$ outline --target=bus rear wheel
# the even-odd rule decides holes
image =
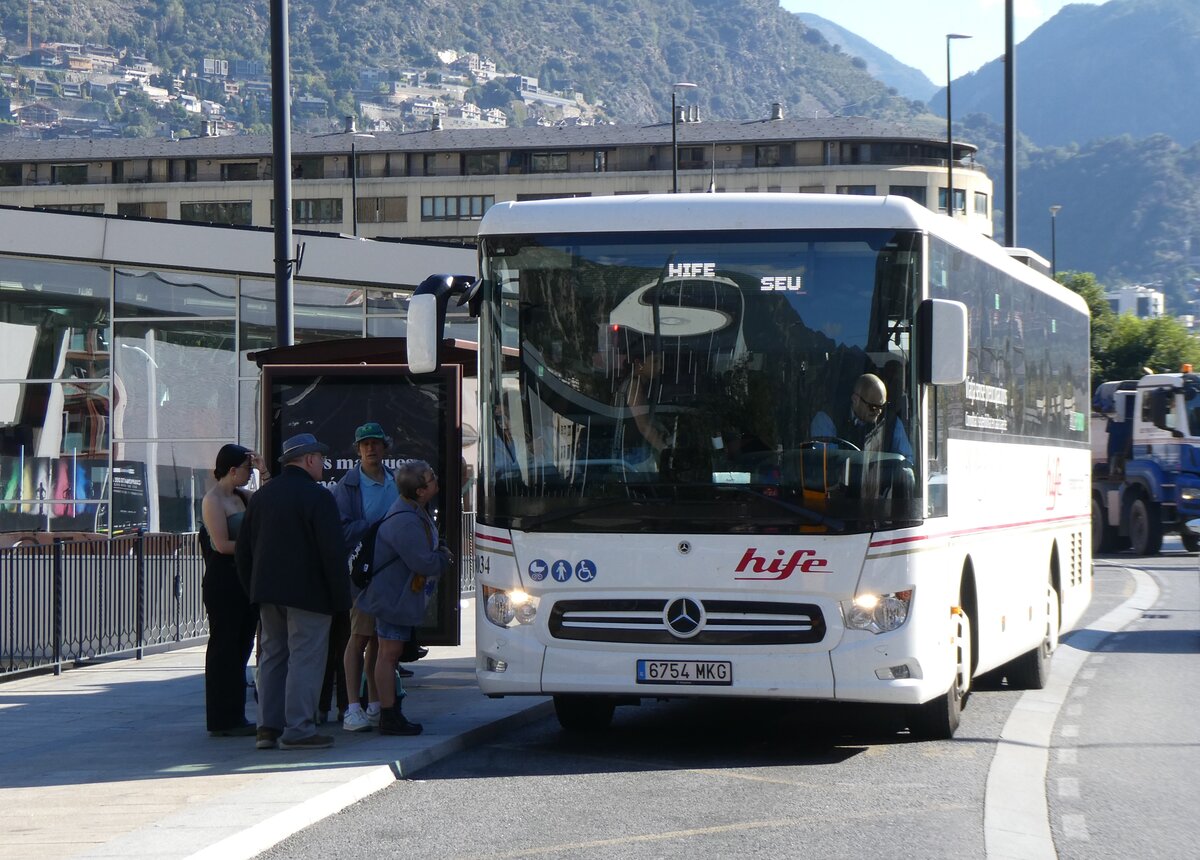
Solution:
[[[573,732],[590,732],[601,731],[609,727],[613,717],[616,703],[613,699],[599,696],[558,694],[553,696],[555,712],[561,727],[565,730]]]
[[[908,722],[911,735],[915,738],[923,740],[947,740],[953,738],[960,724],[962,710],[968,697],[972,663],[970,617],[958,609],[954,616],[954,630],[953,643],[956,667],[954,678],[947,692],[928,702],[910,707]]]
[[[1060,610],[1057,592],[1051,583],[1047,592],[1047,629],[1042,643],[1036,648],[1022,655],[1011,662],[1005,671],[1010,687],[1018,689],[1039,690],[1046,688],[1050,675],[1050,657],[1057,645],[1060,622]]]

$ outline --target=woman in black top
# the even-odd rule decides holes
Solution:
[[[250,481],[252,468],[259,468],[263,477],[262,461],[249,448],[227,443],[218,453],[214,473],[218,483],[202,499],[203,526],[200,539],[205,568],[202,585],[203,600],[209,619],[209,638],[205,663],[205,680],[207,727],[211,736],[247,736],[256,734],[255,723],[245,718],[246,683],[245,669],[252,651],[258,623],[258,607],[250,602],[237,577],[234,555],[237,534],[246,510],[248,495],[242,488]]]

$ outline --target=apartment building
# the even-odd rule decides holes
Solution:
[[[947,195],[947,145],[945,137],[895,123],[855,117],[785,118],[776,105],[770,119],[747,121],[700,121],[681,112],[679,121],[637,126],[563,124],[553,127],[459,129],[439,128],[412,133],[292,135],[293,219],[297,227],[374,238],[415,238],[457,243],[473,241],[477,222],[496,201],[557,197],[671,192],[676,180],[671,154],[677,148],[679,192],[802,192],[905,196],[943,213],[951,196],[954,216],[986,235],[992,235],[992,182],[974,161],[976,146],[954,141],[954,192]],[[0,156],[0,202],[9,205],[220,224],[270,226],[273,221],[272,142],[270,136],[225,136],[181,139],[86,139],[8,142]]]

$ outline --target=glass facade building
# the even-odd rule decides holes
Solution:
[[[200,500],[212,483],[212,468],[217,450],[228,441],[256,448],[261,444],[258,369],[249,354],[275,345],[275,288],[272,271],[271,232],[154,224],[5,209],[0,220],[27,219],[20,230],[0,231],[0,278],[0,532],[121,533],[136,530],[186,532],[198,529]],[[415,284],[434,271],[474,268],[473,250],[416,246],[416,257],[404,243],[366,243],[330,236],[305,238],[307,263],[315,252],[328,262],[310,267],[318,277],[297,277],[294,286],[294,342],[403,334],[405,301]],[[170,230],[188,249],[186,262],[211,258],[213,267],[172,266],[172,248],[154,241],[163,234],[128,235],[126,245],[145,248],[144,259],[111,260],[107,248],[96,259],[29,257],[18,237],[46,218],[56,218],[61,252],[70,247],[71,227],[107,221],[115,231]],[[350,261],[356,251],[369,260]],[[209,250],[198,254],[197,241]]]

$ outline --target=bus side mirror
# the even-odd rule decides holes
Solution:
[[[407,330],[407,358],[410,371],[417,374],[430,373],[438,369],[438,349],[440,338],[438,322],[436,295],[430,293],[411,296],[408,305]]]
[[[942,299],[927,299],[922,302],[917,312],[917,325],[920,347],[920,376],[922,382],[934,385],[959,385],[967,379],[967,346],[968,318],[966,305],[961,302]]]
[[[408,304],[407,333],[407,355],[409,368],[414,373],[428,373],[437,370],[439,363],[438,353],[443,334],[448,301],[452,295],[458,294],[473,298],[478,294],[473,290],[477,285],[477,280],[470,276],[430,275],[416,289]]]

